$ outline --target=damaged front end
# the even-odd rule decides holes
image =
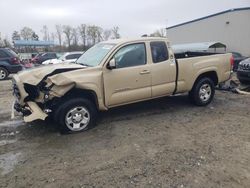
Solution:
[[[53,107],[59,99],[63,95],[72,88],[74,87],[74,83],[69,84],[61,86],[55,85],[50,79],[50,77],[60,73],[74,70],[79,69],[79,67],[72,69],[60,69],[60,71],[57,69],[44,70],[46,68],[24,72],[14,75],[12,80],[13,86],[13,94],[16,99],[15,105],[14,103],[14,108],[17,112],[22,113],[25,122],[30,122],[36,120],[45,120],[52,111]]]
[[[13,94],[16,98],[16,101],[14,105],[14,109],[18,112],[23,114],[25,123],[26,122],[30,122],[38,119],[43,120],[45,120],[48,115],[52,110],[49,107],[49,100],[50,96],[49,92],[51,88],[52,87],[45,87],[44,85],[45,83],[43,82],[37,86],[31,85],[26,83],[22,84],[20,82],[18,87],[18,83],[14,80],[16,79],[14,77],[13,84]],[[20,86],[23,85],[23,87]],[[18,89],[21,88],[23,89]]]

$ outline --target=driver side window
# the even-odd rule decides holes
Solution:
[[[146,64],[146,53],[145,44],[143,43],[136,43],[138,44],[133,44],[123,47],[116,53],[114,57],[116,62],[116,68],[122,68],[136,66],[142,65]]]

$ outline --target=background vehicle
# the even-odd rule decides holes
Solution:
[[[233,56],[234,60],[234,64],[233,69],[234,72],[237,72],[239,63],[245,59],[248,57],[246,57],[241,55],[240,53],[236,52],[231,52]]]
[[[20,63],[20,61],[18,56],[15,52],[10,49],[6,48],[0,48],[0,80],[3,80],[7,78],[9,74],[14,73],[16,73],[24,68],[22,66]]]
[[[250,84],[250,58],[249,58],[247,59],[246,59],[240,62],[238,67],[237,76],[239,80],[242,84]]]
[[[64,54],[59,58],[57,59],[53,59],[47,60],[42,63],[44,65],[53,64],[64,63],[62,62],[67,63],[71,63],[76,61],[83,53],[84,52],[68,52]]]
[[[59,123],[61,131],[72,132],[77,132],[86,130],[95,124],[98,110],[107,110],[111,108],[141,101],[188,92],[191,100],[195,105],[202,106],[208,105],[213,99],[216,85],[229,79],[231,74],[231,68],[233,63],[232,54],[222,54],[175,59],[175,55],[166,38],[149,38],[151,37],[132,40],[114,40],[100,43],[91,48],[87,51],[77,60],[75,64],[65,64],[49,66],[45,66],[15,75],[13,82],[14,93],[18,101],[15,105],[16,110],[23,113],[25,122],[33,121],[39,118],[43,120],[49,116],[54,118],[55,122]]]
[[[55,59],[57,58],[57,54],[53,52],[49,52],[45,53],[41,53],[37,54],[34,58],[31,59],[31,63],[37,64],[41,64],[45,61],[51,59]]]

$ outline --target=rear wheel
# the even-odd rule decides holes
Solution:
[[[1,67],[0,68],[0,80],[4,80],[8,77],[9,73],[8,72],[5,68]]]
[[[87,99],[75,98],[77,99],[70,99],[66,102],[59,106],[55,113],[56,116],[55,119],[60,125],[60,131],[63,133],[67,133],[71,132],[71,133],[75,132],[79,132],[87,130],[92,127],[96,124],[97,112],[96,106],[89,100]]]
[[[191,100],[195,105],[200,106],[205,106],[209,104],[212,100],[214,96],[215,90],[214,82],[209,78],[205,77],[207,78],[202,78],[197,81],[194,85],[192,90],[190,91],[189,96]]]

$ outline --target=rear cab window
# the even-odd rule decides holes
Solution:
[[[169,56],[167,46],[165,42],[163,41],[154,41],[156,42],[151,42],[150,45],[152,57],[153,63],[159,63],[167,61],[169,58]]]

